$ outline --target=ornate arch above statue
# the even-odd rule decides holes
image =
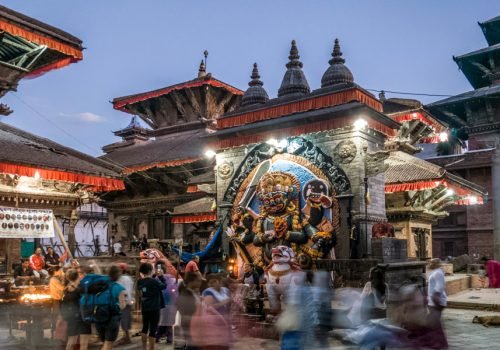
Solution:
[[[233,203],[243,183],[256,168],[260,164],[278,154],[288,154],[300,157],[311,163],[317,169],[322,173],[315,174],[319,177],[326,177],[331,184],[337,195],[349,193],[351,189],[349,179],[341,167],[333,159],[325,153],[311,141],[301,137],[294,137],[286,140],[286,144],[271,145],[266,143],[263,143],[256,146],[248,153],[234,174],[231,182],[224,195],[224,201],[228,203]]]

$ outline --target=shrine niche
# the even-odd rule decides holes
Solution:
[[[314,268],[316,259],[335,258],[334,249],[340,228],[340,208],[337,196],[350,189],[348,178],[336,162],[307,140],[300,138],[288,140],[286,145],[273,146],[264,144],[255,147],[243,161],[225,195],[226,200],[233,203],[230,223],[227,232],[242,262],[263,268],[271,262],[273,248],[280,245],[288,246],[293,249],[297,261],[302,268]]]

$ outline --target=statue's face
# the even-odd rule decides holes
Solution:
[[[272,261],[275,263],[287,263],[291,262],[294,256],[293,250],[290,247],[286,246],[280,246],[282,245],[272,248]]]
[[[288,197],[286,192],[278,191],[274,191],[276,192],[271,192],[261,195],[260,200],[266,211],[266,212],[274,214],[283,212],[286,208],[288,204]]]
[[[316,203],[320,203],[321,197],[324,196],[328,196],[328,192],[329,193],[327,184],[323,181],[319,179],[314,179],[307,182],[304,187],[303,192],[304,199],[308,199],[312,202]]]
[[[278,214],[284,212],[288,206],[291,200],[295,199],[297,192],[297,188],[294,184],[294,180],[293,175],[279,172],[272,173],[268,173],[263,176],[259,184],[258,197],[266,212],[272,214]]]

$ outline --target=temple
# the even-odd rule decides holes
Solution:
[[[74,252],[76,244],[75,227],[78,220],[78,208],[85,204],[95,203],[100,192],[124,190],[124,184],[120,177],[120,168],[49,140],[0,122],[0,206],[5,208],[51,210],[56,220],[68,222],[69,230],[64,233],[64,239],[56,239],[69,243],[70,254]],[[51,70],[60,68],[82,59],[82,41],[63,31],[11,10],[0,5],[0,96],[15,90],[21,79],[38,76]],[[41,242],[36,237],[20,231],[23,226],[28,231],[29,224],[14,222],[3,222],[0,243],[0,273],[10,273],[13,263],[17,263],[21,256],[28,256],[32,254],[34,245]],[[0,113],[7,115],[12,112],[8,106],[1,104]],[[33,223],[31,228],[39,230],[40,223]],[[19,238],[24,235],[29,240]]]
[[[237,254],[240,259],[263,267],[269,262],[271,246],[281,243],[293,246],[302,267],[309,268],[322,259],[347,259],[378,255],[372,248],[372,241],[389,235],[403,241],[407,247],[404,258],[424,259],[432,256],[432,224],[447,215],[446,208],[451,205],[481,205],[487,193],[485,189],[443,168],[416,157],[422,144],[437,143],[446,137],[450,126],[432,115],[417,101],[376,97],[356,83],[343,55],[339,41],[335,40],[331,56],[318,89],[311,89],[304,72],[297,42],[292,41],[286,69],[276,98],[269,98],[256,62],[253,66],[247,90],[243,92],[212,77],[201,63],[197,79],[149,92],[113,99],[113,108],[139,116],[149,128],[145,129],[134,120],[126,128],[114,133],[123,140],[102,148],[106,153],[103,157],[123,166],[127,173],[126,190],[107,194],[105,204],[119,236],[148,234],[150,238],[202,248],[220,238],[219,258],[226,253]]]
[[[450,216],[440,221],[434,230],[439,238],[439,248],[435,253],[442,256],[450,255],[454,256],[466,253],[470,255],[495,257],[500,260],[500,215],[493,215],[500,210],[500,169],[497,149],[500,143],[500,105],[499,101],[500,89],[500,35],[500,17],[496,17],[479,24],[488,43],[488,47],[452,58],[475,90],[470,91],[429,104],[425,108],[440,120],[449,124],[456,134],[462,134],[467,141],[468,148],[466,152],[456,152],[460,150],[453,146],[451,151],[441,156],[428,157],[428,160],[482,186],[488,191],[490,200],[482,207],[452,207]]]

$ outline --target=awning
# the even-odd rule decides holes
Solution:
[[[213,222],[217,220],[217,215],[214,213],[209,213],[205,214],[187,215],[173,216],[171,219],[171,223],[180,224],[192,223],[209,222]]]
[[[0,173],[5,173],[23,176],[33,177],[38,176],[43,179],[69,182],[80,183],[90,185],[94,191],[98,192],[105,191],[124,190],[125,186],[123,181],[119,179],[110,178],[92,175],[88,175],[69,172],[56,170],[51,170],[21,165],[5,163],[0,162]]]

